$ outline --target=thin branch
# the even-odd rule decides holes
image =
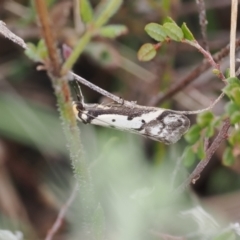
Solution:
[[[180,114],[192,115],[199,114],[213,109],[216,104],[223,98],[225,94],[222,92],[218,97],[218,98],[211,103],[208,107],[202,109],[191,111],[173,111],[175,112],[182,113]]]
[[[76,185],[73,190],[68,200],[67,201],[62,207],[58,215],[56,220],[51,228],[48,232],[46,237],[45,240],[52,240],[54,236],[57,232],[61,226],[63,221],[65,217],[69,207],[70,207],[76,196],[78,189],[78,185]]]
[[[179,92],[192,82],[204,72],[209,69],[211,65],[210,64],[207,59],[204,59],[200,65],[199,65],[193,70],[185,77],[177,82],[176,84],[169,88],[167,92],[165,94],[161,93],[160,93],[154,98],[152,98],[149,104],[150,105],[154,106],[162,103],[168,99],[169,99],[174,95]],[[229,55],[230,47],[231,46],[227,45],[217,53],[213,55],[213,59],[217,64],[221,60],[228,55]],[[235,43],[236,44],[236,48],[239,48],[240,44],[240,38],[238,38]]]
[[[117,96],[112,94],[90,82],[83,78],[72,72],[70,72],[70,73],[76,81],[77,81],[83,84],[93,90],[109,98],[118,103],[126,106],[130,106],[132,107],[134,106],[134,102],[131,102],[124,100],[121,98]]]
[[[0,33],[7,38],[19,45],[26,50],[27,46],[23,39],[22,39],[16,35],[7,28],[5,23],[2,21],[0,21]]]
[[[203,40],[203,48],[207,50],[208,52],[209,50],[209,48],[207,38],[207,32],[206,34],[207,26],[208,22],[206,18],[206,11],[205,4],[204,0],[196,0],[196,3],[198,7],[199,15],[199,23],[201,27],[201,32]]]
[[[201,47],[198,42],[194,41],[192,41],[186,40],[186,44],[187,43],[198,49],[209,62],[210,64],[213,68],[218,70],[217,74],[216,75],[223,81],[225,81],[225,77],[221,71],[220,69],[220,65],[216,63],[216,62],[210,53]],[[226,85],[226,82],[225,83]]]
[[[219,132],[217,136],[209,147],[206,152],[206,156],[204,160],[201,160],[189,177],[182,183],[174,193],[180,193],[184,191],[191,183],[195,183],[200,177],[200,175],[201,173],[208,164],[210,160],[215,152],[219,147],[222,141],[226,139],[228,136],[228,131],[230,127],[230,119],[228,118],[226,119],[225,119],[222,127]]]

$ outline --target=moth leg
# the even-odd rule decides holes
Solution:
[[[124,106],[125,105],[125,101],[121,96],[120,98],[122,102],[121,105]]]

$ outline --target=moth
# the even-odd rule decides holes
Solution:
[[[126,131],[141,135],[156,141],[162,142],[166,144],[172,144],[177,142],[181,137],[185,133],[186,133],[190,125],[189,119],[183,114],[176,111],[160,108],[143,106],[135,104],[125,104],[116,103],[104,105],[105,104],[88,104],[84,102],[80,87],[78,86],[78,91],[77,96],[78,100],[73,102],[73,110],[77,119],[85,124],[92,124],[112,128],[119,130]]]

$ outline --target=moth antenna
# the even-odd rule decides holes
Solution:
[[[84,99],[81,89],[80,84],[76,81],[74,81],[75,84],[73,86],[77,97],[77,101],[82,104],[83,107],[84,105]]]

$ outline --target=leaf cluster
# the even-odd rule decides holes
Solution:
[[[145,30],[150,37],[156,41],[160,43],[167,42],[171,40],[178,42],[186,40],[191,41],[195,41],[194,37],[190,30],[188,28],[186,24],[184,22],[180,28],[173,19],[169,18],[168,17],[163,25],[162,25],[155,23],[150,23],[145,26]],[[156,55],[160,45],[158,44],[147,43],[143,45],[142,46],[138,52],[138,59],[141,61],[149,61],[153,59]]]

